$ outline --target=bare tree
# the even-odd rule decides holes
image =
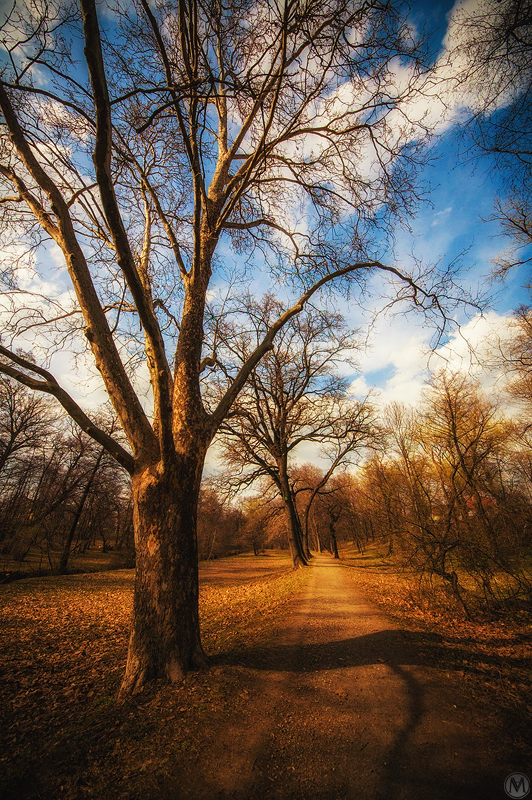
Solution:
[[[52,424],[52,413],[51,404],[48,399],[34,395],[24,386],[6,377],[0,377],[0,473],[4,468],[10,459],[37,448],[41,445],[50,431]]]
[[[526,465],[512,435],[512,426],[505,420],[497,406],[483,395],[477,382],[466,374],[442,372],[432,376],[421,405],[415,409],[396,404],[387,410],[388,444],[386,454],[368,464],[359,480],[358,491],[365,496],[364,515],[370,515],[377,535],[386,539],[393,545],[389,551],[418,572],[426,587],[432,589],[436,577],[468,615],[472,609],[471,601],[480,601],[493,607],[519,595],[527,596],[530,584],[526,556],[529,538],[530,501],[525,479]]]
[[[528,417],[526,425],[530,427],[530,411],[532,403],[532,311],[526,307],[521,307],[510,320],[506,334],[496,342],[491,354],[493,366],[504,370],[509,381],[508,390],[511,397],[520,402]]]
[[[304,490],[311,495],[306,504],[308,510],[317,494],[327,483],[336,469],[356,450],[369,443],[374,434],[373,410],[367,400],[359,402],[346,395],[346,381],[337,372],[337,361],[350,358],[357,345],[352,333],[339,315],[311,309],[288,322],[279,334],[272,349],[255,368],[229,415],[220,427],[224,449],[224,462],[229,468],[232,483],[238,486],[249,486],[266,475],[276,488],[284,503],[289,541],[294,566],[305,566],[309,556],[308,545],[298,507],[297,494]],[[269,296],[249,309],[257,324],[254,334],[231,339],[231,347],[244,363],[279,313],[279,304]],[[330,460],[330,466],[313,491],[305,485],[298,488],[293,461],[301,447],[310,444],[317,445]]]
[[[15,4],[2,25],[2,44],[6,57],[0,84],[0,109],[3,119],[0,149],[1,217],[5,251],[1,371],[32,388],[55,396],[72,418],[132,475],[137,566],[132,626],[122,697],[154,678],[179,680],[188,669],[206,664],[199,633],[196,519],[202,469],[207,448],[255,366],[271,348],[276,335],[322,287],[336,280],[357,290],[376,269],[391,277],[395,294],[431,311],[440,309],[446,276],[428,289],[396,267],[375,260],[375,235],[416,203],[415,170],[426,129],[410,115],[423,88],[423,56],[395,2],[341,0],[208,4],[192,0],[96,5],[95,0],[35,0],[30,11]],[[298,289],[237,372],[229,375],[217,408],[205,408],[200,377],[205,370],[218,371],[216,310],[206,315],[207,299],[232,285],[224,275],[223,254],[230,251],[243,279],[249,264],[269,266],[288,290],[288,277]],[[47,362],[36,363],[15,353],[18,336],[45,331],[47,344],[79,346],[81,333],[129,443],[129,449],[94,423],[54,377]],[[45,252],[50,241],[61,250],[74,293],[30,291],[17,277],[31,267],[49,278]],[[146,409],[135,387],[135,368],[142,363],[148,369],[151,397]]]
[[[486,155],[497,169],[504,186],[505,197],[498,202],[496,216],[502,221],[504,231],[515,240],[518,253],[502,258],[499,267],[502,274],[513,265],[531,260],[523,249],[532,244],[532,214],[531,195],[532,163],[532,4],[529,0],[483,0],[471,6],[457,7],[452,20],[456,43],[450,55],[457,71],[459,84],[465,88],[466,102],[471,108],[472,113],[465,131],[473,140],[473,155]]]
[[[105,462],[107,454],[106,448],[102,447],[97,453],[93,455],[92,462],[86,478],[83,482],[84,484],[81,494],[73,512],[73,518],[63,545],[58,567],[59,574],[65,574],[67,570],[69,558],[76,533],[79,524],[86,505],[92,491],[99,472]],[[116,419],[112,419],[107,427],[107,432],[112,435],[117,426]],[[88,440],[92,445],[92,440]]]

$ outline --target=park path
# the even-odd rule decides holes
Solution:
[[[284,624],[267,647],[245,651],[237,663],[219,668],[241,670],[246,701],[243,711],[231,721],[201,772],[202,793],[206,800],[217,798],[293,800],[504,800],[504,778],[524,765],[512,764],[510,752],[486,708],[466,695],[456,678],[436,666],[424,665],[412,645],[406,641],[399,627],[362,595],[348,569],[324,554],[313,559],[306,590],[287,604]]]

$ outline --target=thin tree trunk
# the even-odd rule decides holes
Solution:
[[[302,549],[306,559],[309,560],[313,557],[310,551],[309,546],[309,541],[308,528],[306,524],[302,528],[301,534],[302,542]]]
[[[330,541],[331,549],[331,553],[335,559],[339,559],[336,535],[335,534],[335,527],[340,515],[339,513],[334,513],[330,512],[332,517],[329,526]]]
[[[163,679],[174,682],[182,679],[188,670],[205,666],[207,662],[200,640],[198,601],[198,573],[196,532],[197,508],[203,456],[179,457],[180,462],[164,467],[158,463],[133,476],[134,523],[136,551],[136,575],[133,614],[125,676],[120,691],[120,696],[124,697],[139,690],[148,680]]]
[[[103,447],[99,454],[84,490],[82,497],[74,515],[74,519],[71,526],[62,552],[58,569],[58,574],[65,574],[67,570],[70,553],[73,540],[85,505],[105,451]]]
[[[285,498],[285,512],[287,524],[290,550],[294,567],[297,568],[308,565],[303,549],[301,534],[301,528],[293,500],[290,492]]]

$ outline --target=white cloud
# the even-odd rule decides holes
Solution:
[[[432,220],[431,225],[432,228],[436,227],[445,223],[451,214],[453,210],[452,206],[449,206],[441,211],[435,213]]]
[[[502,370],[493,366],[493,348],[499,337],[504,338],[511,334],[511,317],[490,312],[484,316],[478,315],[458,329],[445,344],[433,351],[429,349],[429,331],[418,328],[413,332],[412,325],[398,319],[382,321],[375,329],[371,346],[361,364],[362,375],[354,380],[350,388],[351,393],[358,395],[372,386],[372,377],[380,371],[378,402],[384,406],[392,401],[416,405],[420,400],[423,387],[430,371],[446,370],[474,375],[485,392],[492,395],[502,393],[505,383],[505,376]]]
[[[356,378],[350,385],[348,389],[348,394],[352,395],[355,397],[365,397],[370,390],[370,386],[368,384],[365,376],[361,375]]]

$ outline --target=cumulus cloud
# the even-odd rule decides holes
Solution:
[[[374,333],[373,341],[361,365],[362,375],[356,378],[351,385],[349,392],[357,396],[375,386],[375,376],[378,376],[378,402],[383,405],[393,402],[398,402],[416,405],[421,398],[422,390],[430,373],[444,370],[454,373],[470,374],[476,377],[485,393],[492,396],[503,393],[506,382],[505,372],[494,364],[493,353],[498,341],[512,335],[511,317],[494,312],[478,315],[458,329],[446,343],[434,350],[429,349],[427,332],[420,329],[413,331],[411,325],[397,320],[379,325]]]

